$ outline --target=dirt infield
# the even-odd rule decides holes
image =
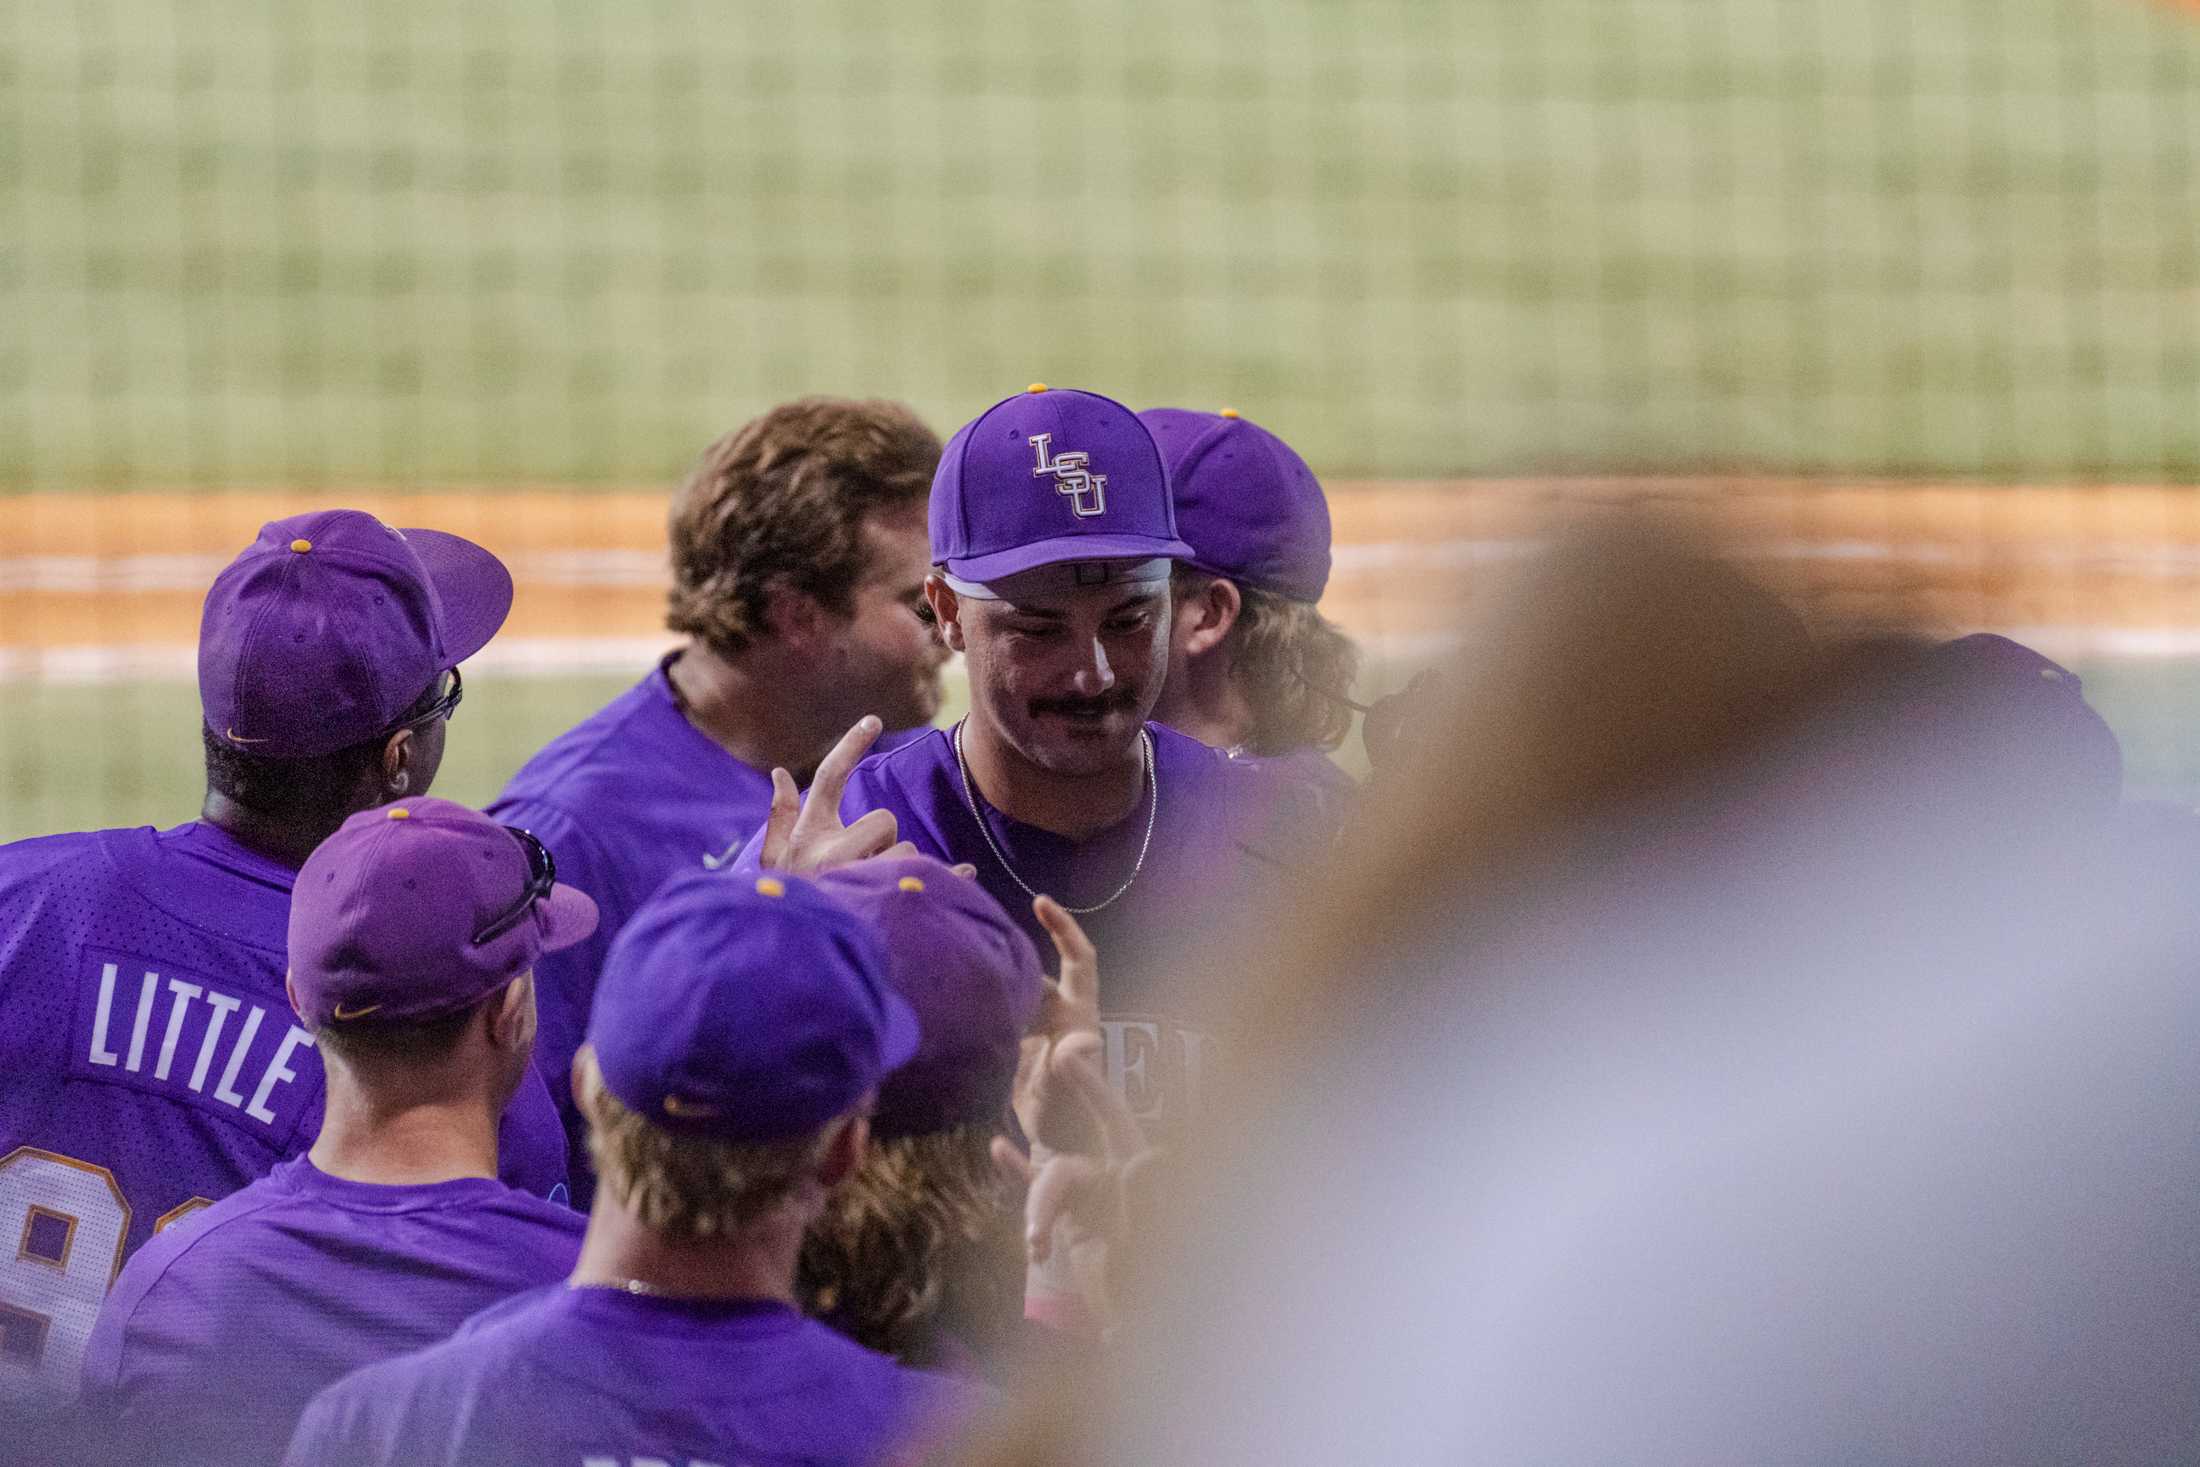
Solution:
[[[1338,484],[1332,488],[1337,564],[1324,610],[1368,640],[1409,646],[1456,627],[1461,604],[1495,567],[1519,558],[1552,524],[1625,506],[1650,506],[1718,535],[1756,571],[1828,614],[1870,616],[1901,609],[1951,627],[2086,628],[2125,635],[2188,640],[2200,627],[2200,490],[2138,486],[2049,487],[1639,479]],[[40,654],[87,648],[184,648],[193,641],[206,581],[267,520],[319,501],[357,504],[396,524],[427,524],[473,537],[508,559],[520,587],[507,637],[560,645],[661,636],[663,492],[452,491],[431,493],[33,495],[0,501],[0,657],[34,676]]]

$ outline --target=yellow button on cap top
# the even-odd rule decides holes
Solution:
[[[897,883],[899,889],[904,892],[915,893],[921,893],[925,888],[925,884],[921,878],[914,876],[903,876]]]
[[[784,883],[777,878],[766,876],[758,879],[755,885],[756,892],[761,895],[776,898],[784,896],[786,889]]]
[[[310,551],[313,547],[312,542],[302,537],[291,541],[290,548],[293,552],[302,554]]]
[[[1219,410],[1218,415],[1223,418],[1234,420],[1239,419],[1241,415],[1237,410],[1233,408],[1226,407]]]
[[[407,807],[397,807],[388,811],[387,819],[400,820],[408,819],[411,813]]]
[[[1048,389],[1047,384],[1040,382],[1033,382],[1026,389],[1027,393],[1034,394],[1046,392]]]

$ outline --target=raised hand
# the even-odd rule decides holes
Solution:
[[[891,811],[873,810],[844,826],[839,809],[847,778],[882,731],[881,719],[867,714],[846,732],[818,766],[806,800],[799,794],[791,774],[783,768],[772,769],[773,797],[759,858],[762,866],[808,876],[875,856],[916,854],[913,844],[896,842],[897,822]]]

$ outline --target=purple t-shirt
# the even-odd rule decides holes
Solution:
[[[901,838],[941,860],[974,864],[979,882],[1023,925],[1052,969],[1055,952],[1017,878],[1074,909],[1105,901],[1136,868],[1140,874],[1119,899],[1079,919],[1101,955],[1107,1074],[1144,1123],[1166,1133],[1196,1109],[1215,1062],[1214,1015],[1199,995],[1172,982],[1182,959],[1213,925],[1254,909],[1281,873],[1319,861],[1334,831],[1322,806],[1258,761],[1237,761],[1163,725],[1146,725],[1154,740],[1156,811],[1151,790],[1123,821],[1080,842],[1011,819],[987,805],[983,833],[967,797],[949,731],[940,731],[863,762],[851,776],[841,804],[845,820],[879,807],[895,813]]]
[[[155,1237],[129,1261],[100,1314],[83,1361],[83,1405],[125,1444],[157,1445],[162,1462],[274,1463],[306,1405],[320,1389],[359,1368],[443,1341],[470,1316],[502,1300],[565,1278],[577,1259],[586,1220],[578,1213],[484,1178],[405,1186],[372,1185],[331,1177],[300,1156],[210,1208],[189,1227]]]
[[[314,1043],[292,1014],[283,988],[292,868],[250,850],[213,825],[192,823],[164,831],[130,828],[40,838],[0,847],[0,1239],[0,1354],[62,1393],[74,1391],[87,1332],[125,1258],[159,1230],[228,1195],[309,1147],[320,1126],[322,1074]],[[499,1143],[505,1180],[544,1197],[564,1186],[564,1145],[547,1088],[532,1068],[506,1115]]]
[[[780,1304],[761,1301],[686,1301],[559,1285],[487,1310],[442,1346],[362,1370],[318,1395],[304,1415],[284,1462],[300,1467],[575,1467],[596,1463],[746,1464],[750,1467],[856,1467],[891,1460],[985,1398],[969,1386],[904,1368]]]
[[[586,1206],[592,1170],[585,1146],[586,1128],[571,1100],[569,1066],[583,1038],[603,958],[622,926],[663,881],[679,871],[728,862],[769,816],[770,776],[738,760],[687,720],[661,665],[618,698],[544,747],[515,774],[486,812],[499,821],[528,829],[546,844],[556,861],[559,878],[596,901],[600,922],[589,939],[537,962],[538,1059],[565,1124],[577,1204]]]

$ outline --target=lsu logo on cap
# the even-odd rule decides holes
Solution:
[[[1034,477],[1054,477],[1057,491],[1069,500],[1074,514],[1079,517],[1096,517],[1105,514],[1106,476],[1089,472],[1089,454],[1082,451],[1064,452],[1050,457],[1051,433],[1040,433],[1029,436],[1028,441],[1035,451]]]

